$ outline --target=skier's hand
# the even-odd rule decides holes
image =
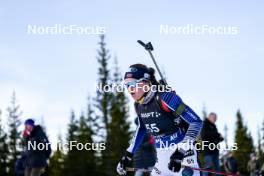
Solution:
[[[179,172],[181,168],[181,163],[184,157],[184,151],[182,150],[178,150],[178,149],[171,155],[169,164],[168,165],[169,170],[171,170],[173,172]]]
[[[25,138],[29,137],[30,133],[29,131],[25,129],[22,133],[22,137]]]
[[[120,162],[118,163],[117,168],[117,173],[120,175],[126,175],[126,167],[130,165],[132,162],[132,158],[133,154],[129,152],[126,152],[126,153],[122,158]]]

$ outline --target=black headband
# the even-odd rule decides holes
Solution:
[[[149,71],[147,68],[137,67],[132,67],[134,66],[130,67],[129,66],[129,71],[125,73],[124,79],[129,78],[140,79],[144,78],[142,79],[150,80],[150,76]]]

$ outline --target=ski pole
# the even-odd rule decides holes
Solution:
[[[137,42],[147,50],[157,70],[160,76],[162,81],[163,81],[166,86],[167,84],[167,83],[162,74],[154,57],[151,51],[155,50],[154,49],[151,43],[151,42],[146,43],[146,44],[140,40],[137,40]]]
[[[227,173],[225,172],[212,170],[203,168],[197,168],[184,165],[181,166],[184,167],[190,168],[190,169],[199,171],[204,172],[212,173],[220,175],[233,176],[240,176],[237,174]]]
[[[189,168],[193,170],[196,170],[202,172],[206,172],[220,175],[231,176],[239,176],[238,174],[226,173],[227,172],[218,171],[207,169],[201,168],[197,168],[184,165],[182,165],[183,169],[184,167]],[[134,172],[138,170],[141,170],[143,172],[148,173],[152,171],[153,170],[144,169],[136,168],[132,168],[128,167],[127,169],[126,167],[126,171],[130,172]],[[161,174],[161,170],[160,172],[156,167],[152,168],[156,170]]]
[[[126,171],[130,172],[134,172],[139,170],[146,173],[150,173],[152,170],[147,169],[135,168],[128,167],[127,166]]]

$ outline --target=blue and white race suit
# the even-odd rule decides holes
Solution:
[[[192,147],[202,127],[202,121],[198,115],[188,106],[184,104],[179,96],[174,92],[156,92],[149,100],[142,104],[135,103],[135,107],[138,117],[138,126],[136,132],[132,141],[127,151],[131,153],[134,153],[140,144],[144,135],[147,131],[152,134],[155,138],[155,144],[157,152],[157,161],[151,174],[154,176],[158,176],[193,175],[197,176],[201,173],[198,171],[191,170],[186,167],[182,167],[180,171],[176,173],[169,170],[168,168],[168,164],[170,161],[170,156],[175,152],[176,148],[180,149],[185,151],[185,156],[182,162],[182,165],[199,168],[196,150]]]

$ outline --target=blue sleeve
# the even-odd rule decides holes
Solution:
[[[186,107],[180,116],[183,120],[187,122],[189,125],[188,129],[183,140],[183,142],[192,141],[194,141],[198,136],[201,130],[203,124],[201,119],[200,118],[190,107],[186,105]],[[160,96],[163,109],[164,109],[169,112],[170,111],[174,112],[175,111],[176,111],[180,104],[183,103],[181,98],[174,92],[162,92]]]
[[[129,147],[128,147],[127,151],[133,154],[134,154],[137,149],[142,142],[145,134],[147,131],[145,126],[140,118],[141,117],[136,118],[138,119],[138,125],[134,136],[131,142]]]

